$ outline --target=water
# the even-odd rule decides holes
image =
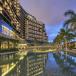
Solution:
[[[74,71],[73,72],[74,69],[76,67],[73,68],[73,70],[67,67],[67,63],[64,63],[64,66],[63,64],[59,64],[56,60],[53,54],[54,53],[49,53],[48,56],[48,58],[45,70],[45,75],[43,76],[72,76],[76,76],[76,75],[74,75],[74,72],[73,74]],[[76,69],[75,70],[76,72]]]
[[[65,57],[63,53],[61,53],[62,55],[61,56],[58,54],[52,53],[48,53],[48,59],[46,64],[45,71],[43,76],[76,76],[76,64],[71,62],[73,61],[76,62],[76,57],[72,56],[73,55],[68,55],[68,57],[72,58],[72,61],[70,59],[68,60],[67,58],[67,62],[65,59],[64,61]],[[0,56],[0,60],[1,62],[0,63],[3,65],[0,65],[0,75],[5,72],[7,71],[5,70],[9,70],[10,67],[15,65],[19,58],[20,58],[20,54],[19,56],[16,54],[17,55],[13,54],[12,55],[8,55],[10,56],[6,55]],[[26,74],[25,70],[27,69],[23,67],[26,66],[24,67],[28,66],[25,64],[26,58],[26,57],[21,61],[23,62],[20,61],[16,67],[12,69],[14,70],[10,72],[7,76],[21,76],[24,74],[22,73]],[[4,63],[9,63],[7,64],[2,64]],[[70,61],[72,64],[69,64]],[[7,62],[11,61],[10,62],[10,63]],[[23,57],[22,55],[21,57]],[[21,74],[20,72],[21,70]],[[27,75],[23,75],[25,76]],[[15,63],[12,63],[13,62]],[[25,71],[22,71],[23,70]]]

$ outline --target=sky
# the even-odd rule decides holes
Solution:
[[[64,22],[66,19],[65,15],[64,17],[64,12],[68,10],[72,10],[76,11],[76,0],[20,0],[20,4],[22,5],[25,10],[26,11],[36,17],[38,20],[43,22],[44,24],[45,22],[46,31],[48,36],[48,40],[52,42],[54,38],[55,38],[59,31],[62,27],[64,23]]]

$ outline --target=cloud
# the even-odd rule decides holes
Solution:
[[[64,12],[69,9],[71,9],[76,10],[76,0],[20,0],[21,5],[25,8],[24,9],[28,11],[38,19],[46,23],[54,24],[58,23],[63,20],[64,20]]]
[[[26,11],[34,16],[39,20],[45,23],[46,25],[46,29],[48,36],[49,40],[52,41],[58,33],[63,24],[64,21],[66,17],[64,17],[64,12],[70,9],[74,10],[75,12],[76,10],[76,0],[20,0],[20,2],[23,7]]]

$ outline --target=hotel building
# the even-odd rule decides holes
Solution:
[[[26,26],[25,24],[26,28],[26,31],[25,29],[26,33],[26,39],[27,41],[31,41],[33,43],[34,42],[35,43],[39,42],[40,43],[46,43],[47,41],[47,36],[45,31],[45,27],[43,23],[39,21],[33,16],[29,14],[28,14],[25,20],[26,22]]]
[[[1,3],[1,8],[0,6],[1,10],[1,13],[8,21],[9,22],[11,23],[13,28],[16,29],[16,33],[18,34],[20,38],[25,39],[26,42],[31,42],[29,43],[33,42],[31,43],[35,42],[33,43],[37,42],[35,43],[39,42],[43,43],[47,42],[47,38],[48,38],[45,30],[45,26],[44,23],[43,23],[39,21],[33,16],[26,12],[18,2],[17,0],[2,0]]]
[[[35,43],[33,44],[38,43],[46,43],[48,39],[45,29],[45,24],[39,21],[33,16],[28,13],[23,9],[21,5],[20,4],[21,16],[21,20],[23,21],[24,25],[23,23],[21,27],[22,28],[22,32],[26,42],[31,43]],[[24,20],[22,20],[22,19],[23,19]]]
[[[19,30],[20,24],[18,21],[17,16],[21,15],[18,13],[20,13],[19,9],[19,5],[17,1],[15,0],[1,0],[0,3],[0,50],[1,48],[0,52],[3,51],[1,52],[8,50],[6,51],[11,51],[8,49],[12,49],[10,50],[15,49],[18,47],[16,45],[18,44],[19,40],[21,40],[19,33],[20,35],[20,28]]]
[[[20,25],[17,19],[17,17],[19,14],[19,10],[18,6],[19,8],[17,1],[18,0],[0,0],[0,76],[6,76],[6,74],[10,71],[12,67],[14,67],[17,62],[18,58],[17,53],[18,51],[17,46],[19,42],[20,38],[21,39],[19,35],[20,31],[19,27]],[[11,7],[15,7],[15,9],[13,8]],[[17,11],[14,11],[15,10]]]
[[[67,48],[71,50],[76,49],[76,41],[70,41],[72,42],[67,42],[67,44],[64,44],[62,46],[64,49],[66,46],[67,45]]]
[[[13,29],[20,38],[23,38],[22,31],[21,33],[22,29],[21,28],[22,24],[20,23],[25,23],[21,21],[23,21],[23,18],[21,18],[20,14],[21,16],[20,10],[20,6],[18,2],[18,0],[1,0],[0,5],[0,14],[6,19],[9,24],[11,24],[11,25]]]
[[[26,55],[22,55],[24,54],[20,52],[18,48],[17,47],[17,46],[22,39],[23,39],[28,43],[36,44],[45,43],[47,42],[47,35],[45,31],[45,28],[44,23],[43,23],[39,21],[33,16],[29,14],[25,11],[24,10],[20,5],[18,2],[18,0],[1,0],[0,3],[0,62],[1,60],[0,65],[0,76],[42,76],[46,62],[47,58],[47,54],[45,52],[44,54],[38,53],[39,54],[35,53],[29,53]],[[24,53],[25,54],[25,51]]]

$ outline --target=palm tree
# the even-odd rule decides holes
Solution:
[[[71,18],[75,15],[76,15],[74,11],[73,10],[69,10],[64,13],[65,16],[69,15]]]
[[[70,31],[70,29],[65,30],[63,27],[60,31],[61,36],[62,34],[62,39],[64,43],[66,46],[65,45],[67,51],[67,43],[70,43],[71,40],[74,39],[75,35]]]
[[[66,45],[65,48],[67,51],[67,43],[70,43],[71,40],[74,39],[75,35],[71,32],[70,33],[70,29],[67,29],[67,30],[63,28],[62,28],[59,33],[54,40],[54,44],[55,43],[59,46],[62,45],[62,42]],[[58,48],[59,48],[60,47],[58,47]]]
[[[61,34],[58,34],[53,41],[53,42],[56,46],[56,48],[58,51],[60,47],[61,48],[62,36]]]
[[[69,43],[70,45],[70,41],[74,38],[75,35],[71,32],[70,33],[70,29],[67,29],[67,30],[63,28],[62,28],[59,33],[61,37],[62,40],[60,41],[64,43],[62,44],[66,45],[64,47],[66,59],[67,59],[67,52],[68,48],[67,44]]]
[[[70,10],[67,11],[67,13],[66,11],[64,15],[70,17],[69,19],[65,21],[64,26],[67,30],[68,27],[68,29],[72,29],[70,30],[75,33],[76,36],[76,13],[74,11]]]

